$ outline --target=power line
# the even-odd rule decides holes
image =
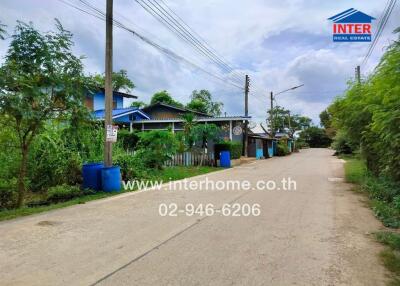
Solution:
[[[178,15],[168,6],[164,0],[160,0],[168,10],[178,18],[184,26],[199,38],[209,49],[210,50],[216,55],[218,55],[217,51],[207,43],[207,41],[203,38],[195,31]],[[241,78],[242,78],[246,75],[244,74],[236,71],[232,68],[231,68],[229,64],[226,65],[229,66],[235,74],[236,74]],[[223,56],[219,56],[224,62],[228,62]]]
[[[397,0],[388,0],[381,16],[380,17],[378,25],[378,30],[374,39],[370,45],[366,55],[363,60],[361,64],[361,65],[365,65],[370,57],[375,47],[378,42],[381,35],[387,23],[388,19],[389,19],[394,8]]]
[[[130,32],[134,36],[138,37],[140,39],[144,42],[150,45],[163,53],[170,58],[174,60],[179,62],[183,62],[188,65],[192,66],[192,67],[201,71],[208,75],[217,79],[225,83],[235,87],[241,90],[244,88],[236,84],[228,81],[220,76],[210,72],[168,49],[161,46],[146,37],[141,35],[135,31],[127,27],[120,22],[114,19],[113,21],[113,25],[124,30]],[[79,1],[95,13],[92,13],[65,0],[57,0],[64,4],[101,20],[105,21],[105,13],[83,0]]]
[[[231,73],[233,69],[230,67],[208,49],[184,27],[180,24],[178,20],[175,18],[167,11],[156,1],[154,3],[151,1],[135,0],[141,7],[182,40],[187,43],[191,45],[198,53],[208,58],[222,70],[226,72]],[[232,75],[234,78],[233,82],[237,83],[242,82],[242,78],[237,77],[239,76]]]

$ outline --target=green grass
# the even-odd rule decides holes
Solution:
[[[346,160],[345,169],[345,177],[347,182],[357,184],[361,184],[365,179],[367,175],[367,170],[364,161],[361,161],[363,160],[352,157],[343,158]]]
[[[101,192],[94,194],[86,195],[64,202],[45,206],[29,207],[26,206],[18,209],[4,210],[0,211],[0,221],[7,220],[15,218],[44,212],[52,210],[66,207],[78,204],[83,204],[90,201],[104,198],[117,195],[122,193],[132,191],[130,190],[128,191],[123,191],[116,193],[109,193]],[[162,170],[155,170],[152,175],[158,180],[162,180],[163,182],[167,182],[173,180],[178,180],[204,174],[215,171],[220,170],[220,168],[204,166],[202,167],[182,167],[168,167]],[[36,195],[31,195],[27,197],[36,199],[39,197]]]
[[[375,233],[375,236],[378,241],[390,247],[391,249],[400,251],[400,234],[398,233],[391,232],[387,231],[383,231]]]

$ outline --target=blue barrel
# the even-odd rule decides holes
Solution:
[[[82,172],[83,182],[82,187],[85,189],[89,188],[97,191],[101,190],[102,183],[101,182],[101,170],[104,166],[103,163],[86,163],[88,164],[83,164],[82,168]]]
[[[230,151],[221,151],[220,156],[220,166],[226,168],[230,168],[231,166],[230,155]]]
[[[263,156],[263,149],[256,149],[256,159],[261,159]]]
[[[121,180],[120,167],[118,166],[113,166],[109,167],[103,167],[101,170],[101,177],[102,187],[103,191],[108,192],[117,192],[121,191]]]

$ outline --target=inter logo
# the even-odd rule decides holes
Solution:
[[[372,37],[371,27],[371,23],[375,18],[355,9],[352,8],[327,19],[333,21],[333,25],[332,29],[333,33],[333,42],[370,42]]]

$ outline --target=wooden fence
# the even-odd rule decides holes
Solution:
[[[198,152],[183,152],[185,153],[176,154],[170,159],[172,160],[167,161],[165,165],[168,166],[199,166],[202,158],[203,156],[203,160],[202,165],[205,166],[215,166],[214,153],[202,154]]]

